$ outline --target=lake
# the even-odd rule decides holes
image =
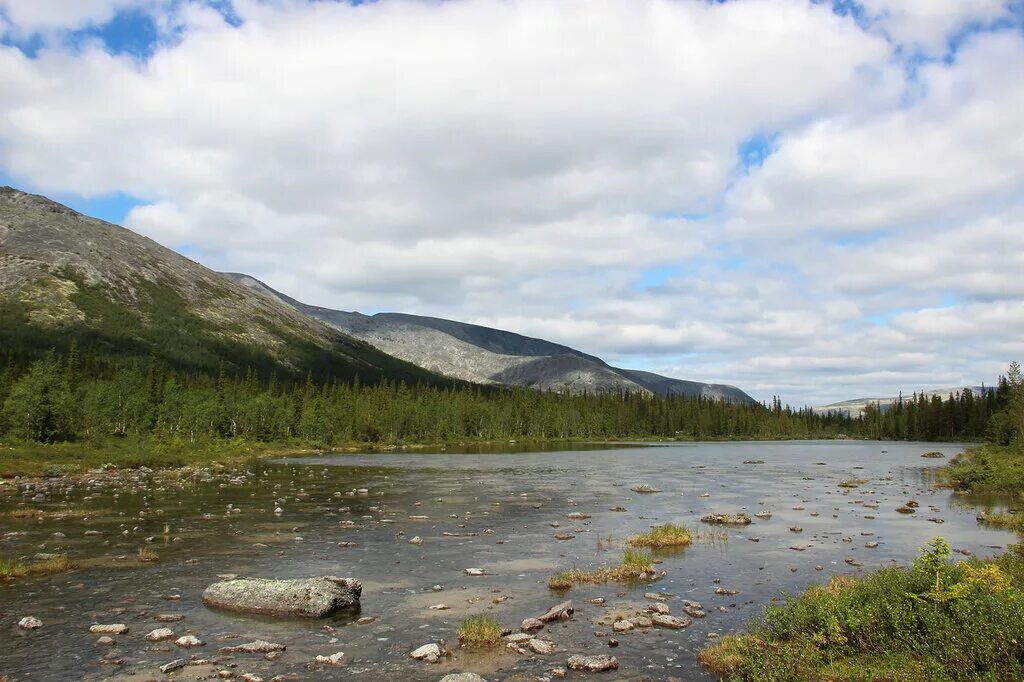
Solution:
[[[269,678],[295,673],[303,679],[437,680],[450,671],[474,671],[489,679],[537,680],[572,654],[613,654],[621,667],[607,679],[714,679],[695,664],[694,653],[714,637],[738,630],[772,601],[835,575],[856,575],[894,563],[909,563],[928,539],[941,534],[961,554],[995,555],[1016,539],[1011,533],[979,526],[972,501],[931,485],[928,471],[949,461],[920,457],[932,449],[953,457],[962,445],[861,441],[821,441],[551,447],[532,452],[514,445],[477,452],[411,452],[321,456],[265,461],[243,467],[174,472],[96,474],[91,482],[52,481],[40,490],[8,485],[0,500],[0,556],[29,558],[38,553],[65,553],[88,566],[70,573],[0,584],[0,672],[16,680],[165,679],[157,667],[179,657],[210,660],[175,672],[174,679],[213,679],[221,669]],[[281,578],[333,575],[357,578],[363,582],[362,612],[324,621],[263,619],[207,609],[199,601],[203,588],[224,575]],[[628,536],[669,521],[719,533],[702,537],[680,552],[654,552],[665,577],[648,583],[589,585],[554,593],[545,582],[556,571],[617,563]],[[568,598],[577,609],[571,621],[549,624],[540,634],[558,644],[560,654],[461,652],[454,633],[464,617],[487,612],[511,630]],[[649,605],[646,592],[666,592],[672,615],[682,615],[682,599],[701,603],[707,615],[681,631],[656,628],[614,634],[609,624],[617,612],[628,616]],[[217,653],[217,648],[256,639],[288,645],[279,659]],[[205,640],[207,646],[189,650],[143,639],[152,628],[164,627]],[[744,527],[710,526],[699,521],[707,513],[764,512],[773,514]],[[454,650],[453,659],[430,665],[407,657],[420,645],[445,639]],[[91,623],[125,623],[131,630],[110,647],[96,646]],[[70,518],[13,518],[12,510],[72,511]],[[310,662],[341,650],[348,666],[338,669]],[[41,619],[43,628],[24,632],[14,625],[26,614]],[[159,562],[139,563],[139,547],[155,550]],[[184,615],[180,623],[158,624],[156,614]],[[920,504],[911,515],[894,511],[910,499]],[[662,491],[643,495],[629,489],[644,483]],[[848,478],[866,481],[853,489],[838,486]],[[485,576],[466,576],[465,568],[483,568]],[[737,593],[718,596],[716,587]],[[590,518],[569,520],[576,511]]]

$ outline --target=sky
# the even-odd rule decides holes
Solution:
[[[736,384],[761,401],[777,394],[794,406],[993,381],[1012,360],[1024,360],[1024,2],[1017,0],[385,0],[361,3],[326,0],[0,0],[0,181],[136,230],[214,269],[247,273],[304,302],[345,310],[406,312],[458,319],[568,344],[616,364],[688,379]]]

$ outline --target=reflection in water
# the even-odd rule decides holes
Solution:
[[[259,638],[289,646],[277,662],[239,654],[235,673],[253,672],[265,678],[296,671],[304,679],[335,678],[339,671],[305,666],[317,656],[344,650],[350,662],[344,673],[378,679],[438,680],[448,670],[473,670],[494,678],[541,674],[571,653],[614,653],[621,665],[617,679],[691,679],[703,676],[692,655],[709,637],[738,629],[767,602],[835,574],[853,574],[912,559],[922,543],[941,533],[955,548],[985,555],[1013,540],[1009,533],[976,525],[976,501],[933,488],[923,469],[944,463],[919,457],[934,444],[833,441],[596,447],[477,447],[471,452],[411,452],[328,456],[255,463],[243,469],[85,483],[51,489],[43,502],[32,502],[33,491],[0,497],[0,556],[65,552],[77,559],[102,559],[105,567],[0,586],[0,625],[11,643],[0,652],[0,671],[20,679],[107,679],[139,672],[148,680],[160,665],[198,651],[206,659],[227,643]],[[430,667],[407,658],[411,649],[432,641],[453,640],[459,623],[469,614],[490,613],[509,629],[545,611],[561,598],[545,586],[552,572],[575,567],[588,570],[618,561],[627,537],[671,520],[701,532],[691,547],[653,553],[666,577],[654,584],[579,585],[567,593],[577,607],[575,620],[544,631],[565,653],[542,656],[456,654],[455,660]],[[352,576],[364,581],[362,615],[376,619],[359,625],[351,615],[326,622],[257,619],[208,610],[198,602],[202,589],[223,574],[267,577]],[[671,592],[668,607],[680,615],[683,599],[702,602],[708,615],[685,630],[622,633],[614,652],[595,633],[609,613],[643,605],[645,591]],[[142,639],[165,611],[185,616],[170,626],[178,634],[193,633],[209,644],[191,652]],[[751,516],[764,509],[773,515],[742,527],[709,527],[698,521],[703,514],[744,512]],[[86,631],[92,622],[129,624],[114,647],[102,649]],[[75,509],[71,518],[13,518],[8,512],[21,508]],[[45,627],[30,633],[12,627],[25,614],[41,618]],[[141,545],[161,555],[156,565],[135,561]],[[913,498],[921,506],[905,517],[894,510]],[[220,668],[194,667],[176,675],[210,675]],[[629,489],[639,484],[654,485],[660,493],[638,494]],[[853,488],[838,487],[848,478],[867,481]],[[469,567],[484,568],[484,576],[466,576]],[[719,585],[739,594],[716,595]],[[943,446],[950,457],[960,448]]]

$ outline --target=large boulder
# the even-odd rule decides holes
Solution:
[[[328,617],[340,611],[359,609],[362,583],[355,579],[324,576],[309,579],[278,580],[266,579],[237,579],[214,583],[203,592],[202,601],[207,606],[245,613],[282,617],[293,616],[317,618]]]

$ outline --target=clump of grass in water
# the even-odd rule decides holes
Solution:
[[[844,488],[855,488],[868,482],[867,480],[863,479],[848,479],[839,483],[838,486]]]
[[[548,582],[549,588],[557,590],[566,590],[577,584],[597,584],[612,581],[622,582],[641,579],[654,573],[652,557],[649,553],[628,549],[623,554],[620,564],[616,566],[601,568],[594,571],[585,571],[578,569],[573,569],[557,573],[550,578]]]
[[[474,648],[494,647],[501,643],[501,628],[497,620],[488,615],[468,616],[460,625],[457,633],[460,643],[464,646]]]
[[[77,568],[78,564],[64,555],[36,562],[26,563],[9,559],[0,559],[0,579],[7,580],[24,577],[32,576],[51,575],[66,572]]]
[[[714,545],[727,543],[729,537],[727,532],[715,530],[702,530],[697,532],[695,536],[697,541],[706,544]]]
[[[653,528],[645,533],[629,538],[627,544],[632,547],[647,547],[651,548],[674,547],[689,545],[694,538],[691,532],[686,526],[670,523]]]
[[[157,562],[160,558],[158,553],[146,547],[140,547],[138,553],[137,558],[139,562],[148,563]]]
[[[985,525],[1003,528],[1019,533],[1024,533],[1024,515],[1009,513],[1010,512],[995,513],[990,511],[986,511],[977,516],[978,522]]]

